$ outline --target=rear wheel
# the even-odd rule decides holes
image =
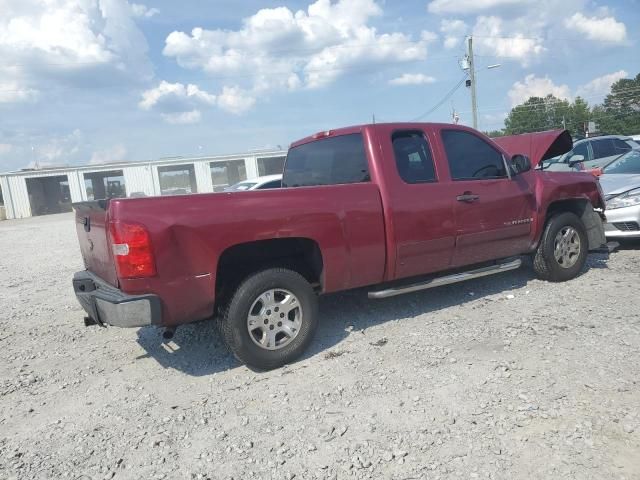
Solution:
[[[280,268],[273,268],[253,274],[243,281],[234,293],[223,314],[221,329],[225,340],[230,349],[239,360],[253,367],[264,369],[277,368],[294,360],[302,354],[312,339],[317,326],[317,297],[310,284],[299,274],[291,270]]]
[[[588,250],[588,241],[585,227],[580,219],[574,213],[564,212],[555,215],[548,220],[538,248],[534,256],[533,265],[536,274],[542,279],[555,282],[565,281],[576,277],[582,269],[586,261]]]

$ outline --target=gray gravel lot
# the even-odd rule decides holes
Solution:
[[[612,256],[590,255],[588,270],[576,280],[559,285],[537,281],[528,269],[386,300],[368,301],[363,290],[322,298],[321,327],[307,357],[288,367],[263,374],[240,365],[226,352],[210,321],[179,328],[172,342],[163,346],[159,329],[85,328],[70,285],[72,274],[82,267],[71,213],[0,223],[0,478],[33,479],[201,479],[308,479],[341,478],[438,479],[640,479],[640,244],[629,244]]]

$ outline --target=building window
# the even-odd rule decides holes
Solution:
[[[94,200],[110,198],[122,198],[126,197],[126,193],[125,182],[122,169],[117,171],[93,172],[83,173],[85,184],[86,195],[88,200]]]
[[[235,184],[246,179],[247,178],[245,160],[233,160],[235,161],[217,162],[211,162],[210,165],[211,175],[214,193],[224,190],[225,187]]]
[[[58,176],[52,176],[32,178],[27,178],[26,183],[32,215],[34,216],[68,212],[72,211],[69,183],[67,174]]]
[[[162,195],[181,195],[197,193],[197,188],[194,164],[188,165],[178,165],[158,167],[158,174],[161,192]]]
[[[258,158],[258,170],[259,176],[262,176],[278,174],[282,174],[286,157],[284,155],[279,157],[274,157]]]

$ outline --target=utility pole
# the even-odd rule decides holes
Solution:
[[[477,110],[476,85],[475,74],[475,70],[473,50],[472,36],[468,36],[468,51],[467,55],[469,64],[469,73],[471,94],[473,127],[474,129],[478,129]]]

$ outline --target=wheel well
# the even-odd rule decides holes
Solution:
[[[546,216],[546,220],[557,213],[562,212],[569,212],[573,213],[580,218],[582,218],[588,208],[588,205],[590,205],[589,201],[585,199],[570,199],[566,200],[562,200],[554,202],[550,204],[547,210]]]
[[[313,240],[305,238],[283,238],[249,242],[232,246],[224,250],[219,259],[216,275],[216,303],[219,304],[229,298],[242,280],[252,273],[270,267],[284,267],[295,271],[302,275],[315,289],[321,291],[323,282],[323,261],[321,252],[317,243]]]

